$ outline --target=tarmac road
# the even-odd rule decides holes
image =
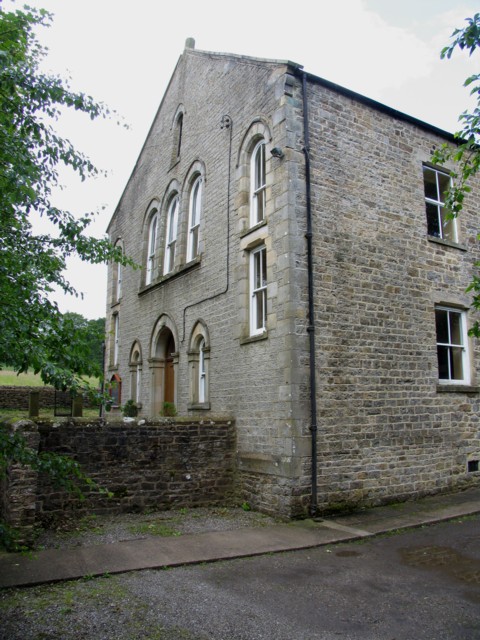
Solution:
[[[0,594],[0,640],[59,639],[176,640],[480,640],[480,519],[477,515],[397,534],[300,551],[164,570],[148,570],[102,578],[4,591]]]

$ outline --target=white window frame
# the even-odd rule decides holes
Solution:
[[[428,172],[435,174],[436,198],[428,197],[425,193],[425,201],[427,220],[427,229],[430,224],[430,217],[434,218],[439,230],[439,236],[429,233],[429,235],[445,240],[453,242],[458,242],[458,234],[456,218],[446,220],[447,212],[445,208],[445,203],[442,199],[442,195],[439,182],[439,177],[447,178],[451,187],[451,177],[447,172],[438,170],[428,166],[423,166],[424,188],[426,184],[425,174]],[[452,232],[446,235],[445,232],[447,225],[451,228]],[[435,213],[431,211],[429,214],[429,209],[436,208],[436,220]]]
[[[203,181],[201,176],[198,176],[194,182],[191,189],[189,207],[188,238],[187,257],[187,261],[190,261],[197,257],[199,252],[200,228],[203,188]]]
[[[466,312],[461,309],[443,306],[437,306],[435,309],[435,321],[437,324],[437,312],[443,312],[447,313],[447,322],[448,338],[447,342],[440,342],[438,338],[438,331],[436,326],[437,357],[439,370],[439,383],[444,384],[453,385],[457,384],[466,385],[470,384],[470,361],[468,345],[468,336]],[[439,348],[447,349],[448,355],[447,359],[448,371],[447,377],[440,378],[440,365]],[[460,342],[452,342],[451,316],[454,314],[459,316],[460,321],[459,325],[460,329]],[[462,378],[454,378],[455,374],[454,370],[453,355],[453,350],[460,350],[461,358]]]
[[[254,148],[251,155],[250,170],[250,225],[254,226],[265,220],[266,196],[266,144],[264,139],[261,139]]]
[[[156,252],[158,224],[158,211],[152,217],[149,226],[148,238],[147,253],[147,263],[146,278],[145,282],[147,286],[149,284],[153,281],[156,267]]]
[[[205,350],[205,340],[206,339],[202,338],[199,344],[199,354],[198,377],[198,402],[202,404],[206,402],[206,373]]]
[[[171,200],[168,208],[166,232],[164,266],[164,276],[174,270],[175,263],[175,253],[177,237],[178,218],[179,200],[179,196],[175,195]]]
[[[266,330],[267,300],[267,284],[266,261],[266,248],[264,244],[250,251],[249,286],[250,284],[250,336],[262,335]]]
[[[118,313],[113,316],[114,332],[113,340],[114,338],[113,353],[113,365],[116,366],[118,365],[119,357],[119,315]]]
[[[123,274],[122,269],[122,265],[121,263],[117,263],[117,272],[116,293],[116,301],[120,301],[120,300],[122,296],[122,280]]]

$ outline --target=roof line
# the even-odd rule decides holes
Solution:
[[[210,51],[187,47],[184,52],[195,54],[198,54],[210,56],[226,57],[235,59],[240,61],[253,62],[257,62],[263,64],[279,64],[295,68],[296,69],[303,69],[303,65],[290,60],[265,58],[225,52]]]
[[[436,134],[452,142],[458,143],[458,140],[452,132],[447,131],[400,111],[354,91],[310,73],[301,71],[302,75],[304,73],[310,81],[323,86],[334,91],[386,114],[392,117],[414,125],[425,130]]]
[[[384,113],[394,118],[411,124],[440,136],[449,141],[458,143],[458,140],[453,133],[442,129],[375,100],[309,72],[304,71],[304,66],[291,60],[263,58],[232,53],[208,51],[187,47],[184,51],[189,53],[230,58],[242,61],[259,63],[264,64],[281,64],[290,67],[294,73],[301,75],[305,74],[310,81],[323,86],[327,88]]]

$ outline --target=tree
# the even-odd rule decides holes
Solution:
[[[462,210],[465,196],[471,191],[470,182],[472,177],[480,171],[480,74],[474,74],[465,80],[464,86],[470,88],[470,94],[476,98],[476,104],[471,112],[465,111],[458,117],[462,127],[455,135],[458,141],[457,147],[443,145],[433,153],[432,160],[438,164],[443,164],[452,159],[457,169],[452,172],[452,185],[446,199],[446,206],[451,216],[456,217]],[[462,51],[467,50],[471,56],[480,45],[480,14],[476,13],[472,18],[466,18],[467,26],[462,29],[455,29],[451,37],[453,41],[441,50],[441,58],[449,59],[457,48]],[[480,276],[474,275],[468,290],[473,292],[473,308],[480,309]],[[480,338],[480,325],[478,320],[469,332]],[[476,267],[480,267],[480,263],[476,263]]]
[[[105,318],[100,318],[92,320],[87,319],[80,314],[71,312],[68,312],[63,315],[66,333],[75,335],[77,344],[81,343],[81,348],[87,355],[90,370],[93,368],[97,371],[96,376],[101,377],[103,370],[103,347],[105,340]]]
[[[83,180],[98,173],[91,161],[55,132],[53,125],[65,108],[82,112],[92,119],[109,116],[109,110],[85,94],[72,91],[65,80],[40,72],[40,62],[45,53],[35,34],[36,28],[50,25],[52,17],[47,11],[28,8],[7,13],[0,8],[0,362],[21,372],[30,368],[40,373],[44,382],[76,392],[83,391],[86,386],[81,375],[98,376],[101,370],[98,354],[92,355],[92,325],[84,319],[71,314],[62,315],[50,296],[55,288],[74,295],[79,295],[64,276],[67,257],[75,255],[87,262],[98,263],[113,260],[126,264],[134,265],[105,238],[97,239],[86,233],[93,215],[88,212],[77,220],[70,212],[56,208],[51,195],[59,180],[59,168],[63,165],[70,168]],[[80,492],[78,483],[97,488],[85,475],[76,462],[65,456],[31,450],[21,436],[7,426],[0,424],[0,479],[10,464],[17,463],[50,475],[54,482],[70,491]],[[0,520],[0,542],[9,543],[10,530]],[[36,232],[40,222],[47,222],[55,230],[51,233]]]
[[[86,232],[94,214],[86,213],[77,219],[69,212],[58,208],[53,204],[52,191],[59,181],[59,169],[62,165],[70,168],[84,180],[98,172],[86,156],[74,149],[70,142],[57,135],[53,126],[64,108],[82,112],[92,119],[110,116],[109,110],[83,93],[71,91],[67,81],[41,72],[39,64],[45,53],[35,34],[36,28],[50,25],[53,16],[43,10],[25,9],[12,12],[0,11],[0,361],[20,372],[30,369],[40,373],[44,382],[75,391],[83,389],[82,374],[98,375],[98,362],[91,360],[91,354],[82,334],[84,330],[62,314],[50,296],[56,288],[75,296],[79,295],[65,277],[66,259],[73,254],[90,263],[114,261],[132,265],[108,240],[91,237]],[[51,234],[35,232],[39,222],[48,221],[55,231]]]

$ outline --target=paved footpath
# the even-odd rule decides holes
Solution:
[[[155,569],[304,549],[367,537],[402,529],[416,527],[458,517],[480,513],[480,486],[460,492],[436,496],[389,506],[377,507],[340,517],[298,521],[270,526],[236,530],[183,535],[177,538],[166,538],[162,537],[69,549],[51,549],[24,554],[0,554],[0,587],[24,587],[46,583],[146,569]]]

